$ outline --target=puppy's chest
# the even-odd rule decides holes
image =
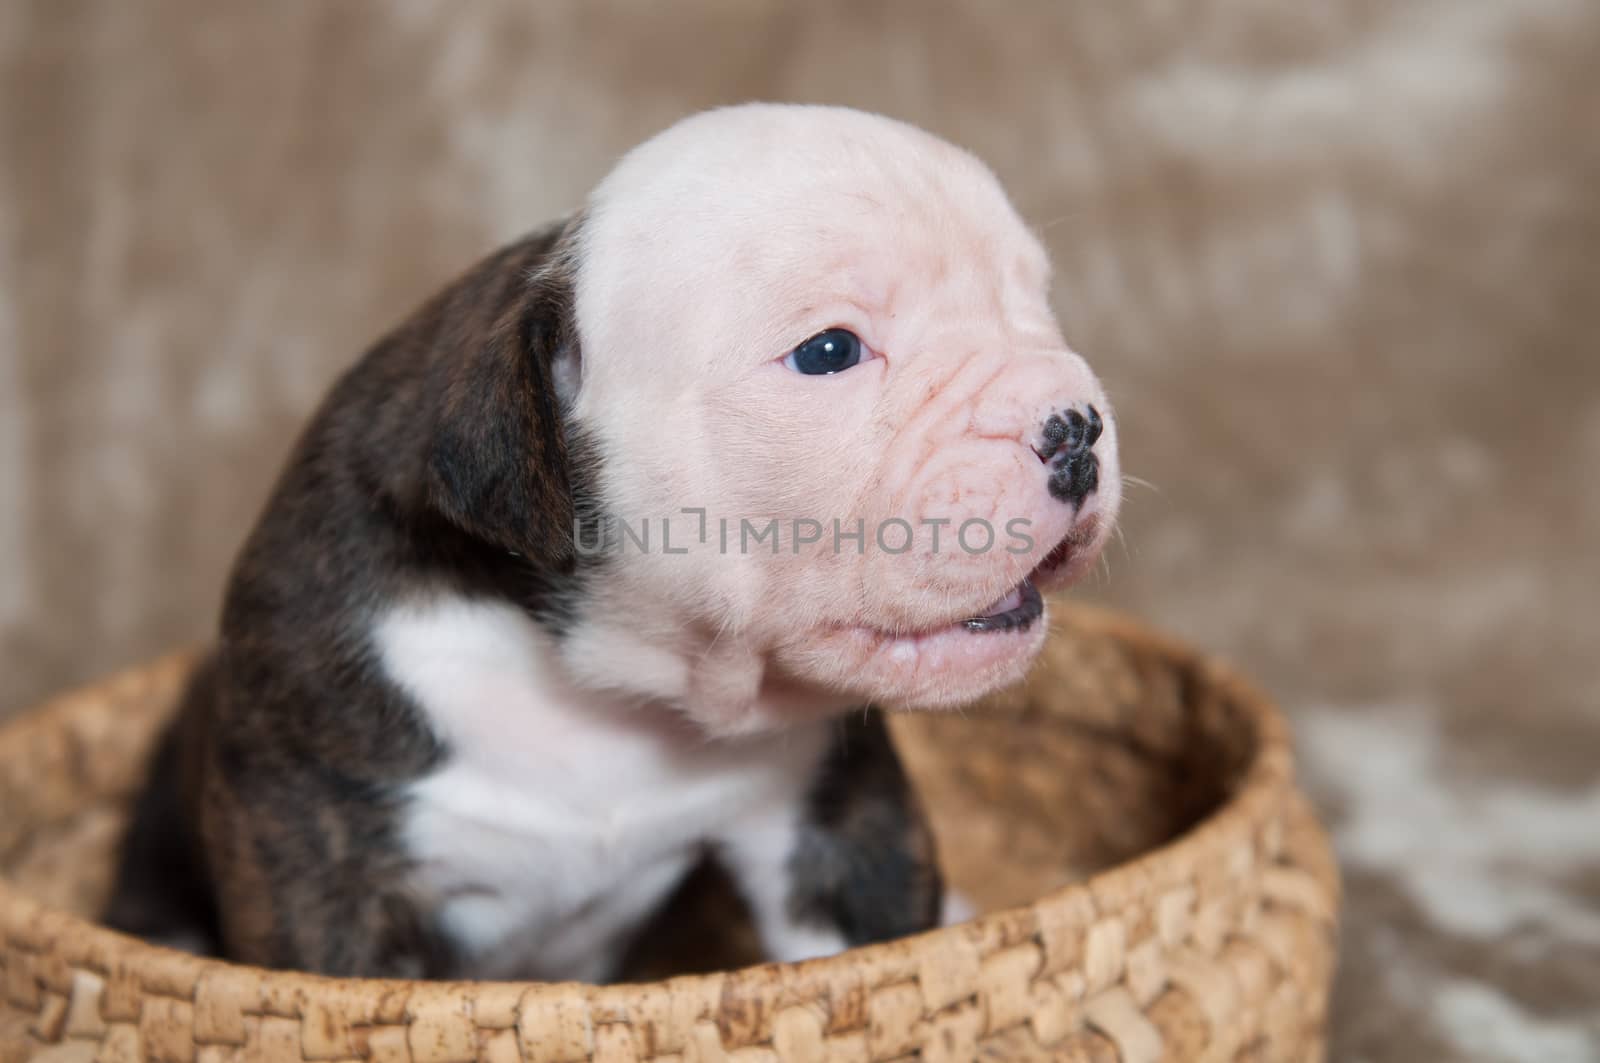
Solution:
[[[598,949],[652,907],[701,852],[745,816],[789,804],[798,812],[823,751],[825,732],[817,727],[736,742],[708,742],[668,708],[622,704],[569,686],[542,631],[513,607],[453,600],[390,612],[374,632],[386,673],[412,698],[449,751],[440,769],[409,787],[399,835],[415,868],[412,885],[460,950],[482,957],[510,947],[565,951],[557,937],[578,933],[573,952]]]

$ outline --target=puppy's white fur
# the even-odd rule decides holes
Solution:
[[[760,916],[767,947],[777,958],[796,959],[838,949],[838,936],[793,927],[781,911],[795,824],[826,743],[825,724],[816,721],[775,733],[713,741],[665,705],[603,696],[573,685],[538,626],[514,606],[442,596],[393,609],[375,632],[386,672],[422,707],[451,753],[447,766],[411,789],[404,843],[418,864],[412,884],[484,977],[605,978],[622,936],[678,882],[704,842],[725,847]]]
[[[513,607],[444,597],[403,603],[378,620],[375,639],[388,674],[415,699],[451,752],[445,768],[412,789],[405,837],[418,866],[414,887],[442,906],[445,923],[486,973],[599,977],[620,936],[672,886],[702,842],[719,845],[750,901],[769,952],[786,960],[839,948],[838,936],[794,924],[785,903],[796,822],[825,746],[824,719],[853,703],[935,707],[964,701],[1020,677],[1043,639],[1043,621],[1026,634],[970,635],[954,623],[1000,598],[1072,532],[1079,548],[1071,570],[1090,563],[1111,527],[1117,504],[1116,426],[1095,377],[1062,340],[1047,305],[1048,261],[988,171],[973,157],[904,124],[840,109],[752,105],[692,117],[629,153],[590,198],[577,251],[576,313],[581,362],[563,377],[572,420],[600,445],[602,508],[626,521],[674,519],[684,554],[625,552],[608,560],[586,585],[576,624],[556,643]],[[912,523],[915,548],[722,553],[717,533],[700,542],[682,507],[703,507],[710,521],[770,518]],[[1078,508],[1051,498],[1032,442],[1050,412],[1092,402],[1105,416],[1099,492]],[[802,377],[781,362],[800,341],[833,326],[854,330],[871,350],[868,362],[832,377]],[[969,555],[950,546],[950,531],[969,518],[1028,521],[1030,550]],[[943,550],[933,546],[929,519],[949,519]]]
[[[1074,526],[1088,532],[1079,560],[1093,558],[1116,517],[1119,482],[1115,423],[1096,377],[1062,339],[1048,306],[1049,261],[988,170],[976,158],[908,125],[843,109],[769,105],[717,110],[688,119],[629,153],[591,196],[579,259],[576,322],[585,357],[573,415],[602,446],[607,507],[629,520],[675,516],[687,505],[729,518],[809,517],[825,523],[906,519],[917,532],[913,550],[726,556],[716,540],[689,543],[688,556],[627,556],[595,593],[563,652],[574,673],[646,696],[677,698],[713,728],[735,731],[776,725],[793,714],[795,687],[810,706],[870,699],[893,705],[954,705],[1020,677],[1039,643],[1011,647],[1002,640],[908,640],[893,654],[884,635],[928,632],[980,611],[1026,575]],[[1028,442],[1051,409],[1090,402],[1106,415],[1099,491],[1079,514],[1047,496]],[[878,357],[836,377],[797,377],[778,361],[805,338],[837,325],[856,331]],[[933,545],[932,519],[1028,520],[1035,550],[975,556]],[[677,659],[673,687],[634,683],[604,662],[637,657]]]

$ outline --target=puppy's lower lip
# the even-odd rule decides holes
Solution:
[[[981,615],[965,619],[961,623],[969,632],[1019,631],[1025,630],[1043,614],[1043,599],[1031,579],[1025,579]]]

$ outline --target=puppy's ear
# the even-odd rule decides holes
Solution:
[[[450,522],[482,541],[545,563],[564,564],[573,558],[574,474],[559,385],[576,380],[579,352],[574,321],[572,241],[577,221],[559,229],[535,236],[496,255],[466,278],[444,306],[446,347],[454,353],[442,370],[442,387],[428,455],[427,490],[429,504]]]

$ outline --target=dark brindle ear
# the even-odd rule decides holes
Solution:
[[[428,460],[428,503],[449,521],[481,540],[537,560],[562,564],[573,556],[574,480],[558,382],[575,380],[579,354],[573,318],[572,240],[576,220],[507,248],[467,276],[441,307],[440,338],[454,349],[442,370],[443,382]]]

